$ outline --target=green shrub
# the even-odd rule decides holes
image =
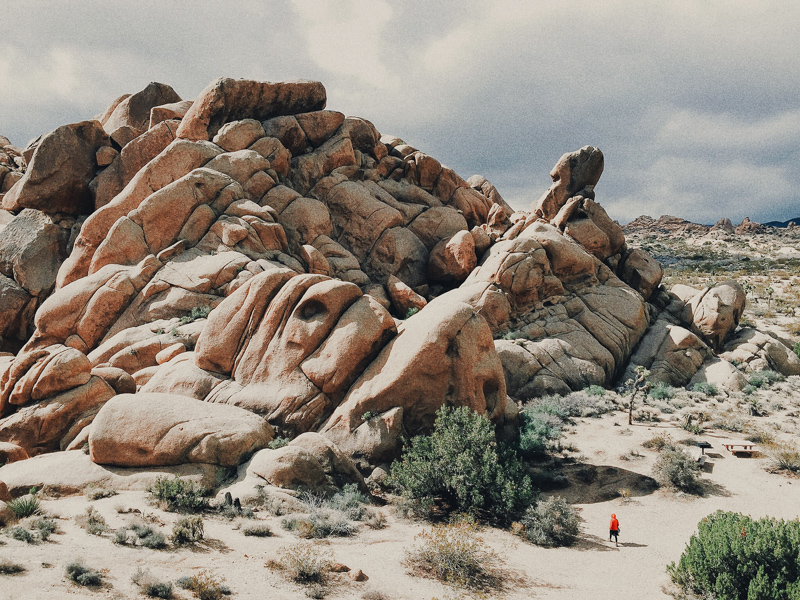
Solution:
[[[27,571],[23,565],[10,561],[7,559],[0,559],[0,575],[11,575],[21,573]]]
[[[606,393],[606,389],[601,386],[597,385],[591,385],[583,390],[585,393],[591,396],[604,397]]]
[[[664,382],[657,382],[649,389],[648,395],[655,400],[668,400],[674,398],[676,394],[676,389]]]
[[[776,444],[771,446],[767,452],[771,460],[771,465],[773,469],[781,471],[788,471],[794,473],[800,472],[800,453],[794,445]]]
[[[89,534],[96,535],[101,535],[106,532],[108,528],[104,517],[92,506],[88,506],[84,514],[75,517],[75,519],[79,526],[85,529]]]
[[[363,413],[362,418],[363,422],[368,422],[381,416],[379,412],[369,411],[367,411]]]
[[[557,416],[551,414],[531,411],[524,409],[521,413],[521,418],[519,446],[524,455],[531,456],[544,454],[548,447],[549,443],[559,439],[562,433],[563,420]]]
[[[191,577],[181,577],[176,582],[179,587],[192,591],[199,600],[220,600],[223,595],[229,595],[230,591],[227,586],[221,583],[218,578],[211,573],[205,570]]]
[[[190,480],[185,480],[175,476],[174,478],[160,477],[147,490],[156,502],[167,510],[173,512],[191,513],[206,510],[209,506],[209,490]]]
[[[408,319],[413,316],[419,312],[419,308],[415,307],[410,307],[406,312],[404,319]]]
[[[167,546],[167,542],[165,537],[162,533],[153,531],[149,534],[145,536],[140,538],[141,545],[149,549],[162,549]]]
[[[270,441],[267,448],[274,449],[278,449],[287,446],[291,440],[288,438],[279,436]]]
[[[676,565],[672,562],[667,569],[673,582],[686,592],[719,600],[788,600],[800,598],[800,522],[763,518],[758,520],[736,513],[718,511],[702,520]]]
[[[799,358],[800,356],[800,342],[796,342],[793,347],[793,351]]]
[[[443,407],[438,411],[433,434],[414,437],[404,450],[402,458],[393,463],[388,481],[408,499],[420,501],[433,498],[440,509],[462,513],[472,513],[494,521],[505,522],[524,511],[535,497],[531,482],[515,451],[498,445],[492,423],[484,415],[479,415],[467,407]]]
[[[57,524],[53,519],[45,518],[39,518],[32,523],[32,527],[38,531],[40,539],[43,541],[47,541],[52,533],[56,532]]]
[[[771,370],[755,371],[748,378],[748,383],[755,388],[759,389],[772,387],[774,384],[785,380],[785,377],[779,373]]]
[[[207,318],[212,309],[209,307],[193,307],[189,315],[186,315],[180,318],[181,324],[187,324],[200,319]]]
[[[102,584],[102,574],[93,569],[87,567],[79,562],[75,562],[68,565],[66,568],[67,575],[75,582],[83,586],[97,586]]]
[[[676,488],[681,491],[694,493],[700,490],[697,478],[699,467],[696,461],[681,447],[665,448],[658,457],[653,468],[653,473],[656,480],[663,485]]]
[[[40,508],[40,502],[36,495],[36,489],[32,488],[29,494],[9,501],[7,505],[18,518],[25,518],[33,515],[39,512]]]
[[[561,497],[554,497],[539,502],[534,506],[528,508],[521,520],[524,530],[525,538],[536,545],[550,547],[571,545],[575,540],[580,530],[577,511]]]
[[[367,497],[360,492],[356,484],[346,484],[342,489],[331,497],[325,504],[328,508],[344,512],[349,520],[358,521],[362,520],[366,512],[364,505],[369,501]]]
[[[241,528],[243,535],[247,536],[264,537],[268,537],[272,535],[271,527],[265,523],[255,523],[246,525]]]
[[[31,532],[23,527],[19,526],[16,526],[8,530],[8,535],[14,539],[19,541],[23,541],[29,544],[33,544],[36,540]]]
[[[308,542],[305,542],[283,548],[279,553],[278,566],[284,570],[291,579],[299,583],[316,583],[324,581],[325,573],[329,568],[332,562],[330,558],[318,545]]]
[[[204,537],[204,526],[202,518],[198,515],[194,515],[181,518],[177,521],[173,527],[172,542],[176,545],[192,544],[202,540]]]
[[[481,589],[495,587],[499,580],[496,571],[500,560],[496,555],[486,548],[484,540],[478,535],[474,525],[467,522],[446,525],[436,525],[430,530],[420,533],[416,538],[418,545],[406,552],[406,561],[413,569],[423,575],[462,587]]]
[[[93,486],[88,486],[84,492],[85,496],[90,500],[96,500],[114,496],[117,495],[117,491],[101,487]]]
[[[642,446],[648,449],[660,452],[666,449],[671,449],[675,448],[675,443],[672,437],[668,434],[664,432],[659,432],[649,439],[642,442]]]
[[[693,385],[692,391],[698,392],[703,394],[709,397],[716,397],[719,393],[717,388],[714,384],[705,382],[699,382]]]
[[[354,535],[358,530],[342,511],[325,511],[315,507],[308,517],[300,517],[284,518],[281,523],[282,527],[287,530],[296,532],[298,536],[305,539],[335,537],[346,537]]]
[[[157,598],[168,599],[172,598],[173,592],[173,588],[171,582],[162,582],[152,581],[141,587],[143,591],[148,597]]]

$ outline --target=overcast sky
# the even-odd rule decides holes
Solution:
[[[747,215],[758,222],[800,216],[800,2],[763,0],[589,0],[467,1],[408,0],[182,1],[6,0],[0,20],[0,133],[19,145],[62,124],[87,119],[101,112],[118,95],[139,91],[152,80],[172,85],[185,100],[195,97],[211,80],[223,76],[264,80],[317,79],[326,84],[329,108],[371,120],[381,133],[396,135],[464,175],[484,174],[515,208],[528,208],[549,184],[548,173],[560,155],[590,143],[605,153],[605,172],[597,187],[597,198],[613,218],[626,222],[641,214],[671,214],[708,224],[726,216],[737,222]]]

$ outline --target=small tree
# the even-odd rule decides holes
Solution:
[[[641,391],[646,393],[650,386],[649,382],[647,380],[651,372],[643,366],[635,366],[635,378],[628,379],[625,384],[625,388],[630,391],[629,410],[629,417],[628,424],[631,425],[633,420],[633,412],[635,397]]]

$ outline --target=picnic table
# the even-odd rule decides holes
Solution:
[[[730,452],[735,455],[740,454],[744,454],[751,455],[758,451],[753,443],[739,443],[729,442],[722,445]]]
[[[696,441],[696,446],[701,448],[701,454],[705,456],[705,449],[709,449],[713,447],[712,446],[709,442],[705,441],[698,441],[697,443]]]

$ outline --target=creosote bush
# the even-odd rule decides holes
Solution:
[[[561,497],[553,497],[539,502],[534,506],[528,508],[521,520],[525,539],[536,545],[550,547],[571,545],[577,537],[580,530],[577,511]]]
[[[771,460],[771,468],[778,471],[786,471],[794,473],[800,472],[800,453],[796,446],[787,444],[772,444],[767,448],[767,453]]]
[[[658,381],[648,390],[648,396],[656,400],[668,400],[674,398],[676,394],[676,389],[666,383]]]
[[[180,518],[173,527],[173,531],[171,539],[175,545],[193,544],[204,539],[204,526],[202,517],[198,515],[194,515]]]
[[[738,513],[717,511],[702,520],[698,525],[698,532],[693,536],[677,563],[671,563],[667,569],[673,582],[684,591],[700,597],[721,600],[789,600],[800,598],[800,522],[764,518],[756,520]]]
[[[406,562],[417,573],[460,587],[479,589],[496,587],[500,581],[496,571],[500,561],[498,556],[486,547],[484,540],[480,537],[474,524],[467,522],[459,522],[454,524],[438,525],[416,536],[417,545],[406,552]]]
[[[693,385],[692,391],[702,393],[708,397],[713,397],[718,396],[719,392],[717,388],[714,384],[705,382],[699,382]]]
[[[524,468],[515,451],[497,443],[493,424],[484,416],[476,413],[467,407],[443,407],[438,411],[433,434],[414,437],[404,451],[401,459],[393,463],[388,481],[407,499],[423,505],[428,498],[441,510],[446,512],[469,513],[491,521],[509,522],[528,507],[535,498],[530,478],[524,473]]]
[[[204,570],[191,577],[182,577],[176,582],[179,587],[192,591],[199,600],[220,600],[225,595],[230,594],[230,590],[218,578],[208,571]]]
[[[681,447],[665,448],[657,458],[653,468],[653,473],[656,480],[662,485],[675,488],[681,491],[693,493],[699,492],[700,486],[697,477],[699,467],[696,461]]]
[[[102,584],[102,574],[95,570],[85,566],[80,562],[75,562],[70,564],[66,568],[66,572],[72,581],[82,586],[98,586]]]
[[[289,578],[298,583],[320,583],[324,581],[326,572],[332,563],[330,556],[319,545],[309,542],[301,542],[301,543],[286,547],[280,551],[277,566],[285,572]]]
[[[169,511],[187,513],[200,512],[209,508],[208,490],[192,481],[183,479],[176,476],[174,478],[160,477],[147,490],[155,501]]]

